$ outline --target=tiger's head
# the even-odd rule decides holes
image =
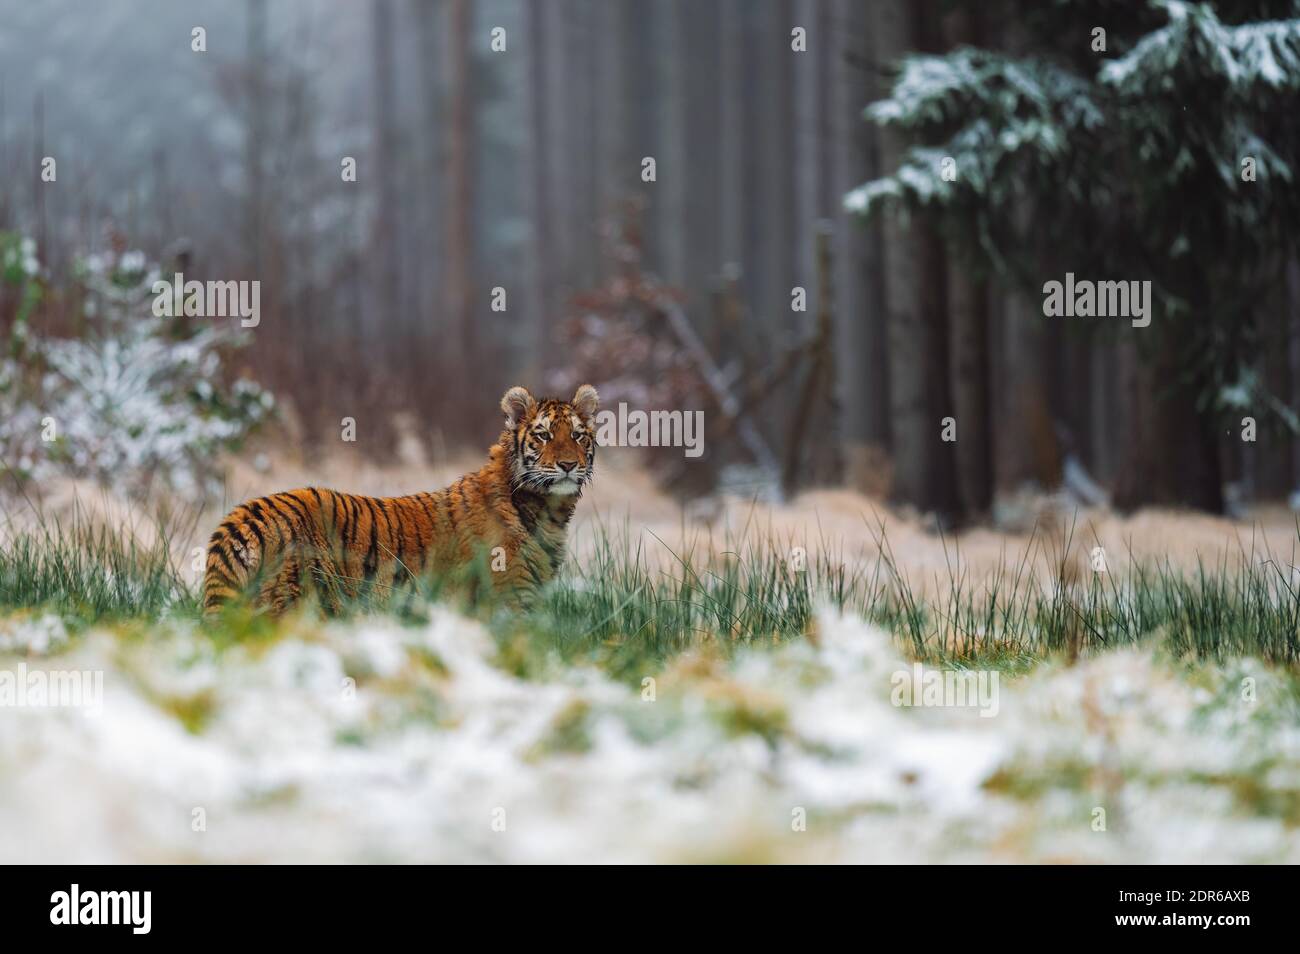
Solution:
[[[501,404],[513,451],[512,480],[515,488],[551,495],[577,495],[592,476],[596,443],[594,418],[598,405],[598,394],[593,386],[585,384],[578,388],[570,403],[555,399],[536,400],[525,387],[511,387],[502,398]]]

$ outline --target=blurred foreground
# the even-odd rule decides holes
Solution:
[[[1253,523],[1174,512],[1068,512],[1056,498],[1026,499],[1020,531],[978,529],[950,539],[926,532],[923,521],[846,490],[809,493],[784,506],[720,496],[684,509],[660,492],[632,458],[610,452],[580,510],[567,575],[535,611],[521,617],[436,606],[412,615],[237,620],[201,627],[188,591],[190,559],[225,506],[176,514],[156,553],[114,550],[127,535],[155,532],[147,511],[120,498],[54,483],[40,500],[11,501],[0,550],[0,794],[1,862],[554,861],[1300,862],[1300,691],[1296,647],[1295,522],[1285,511],[1255,513]],[[314,482],[380,495],[440,486],[477,462],[473,457],[432,464],[413,450],[398,468],[283,459],[234,462],[228,500]],[[103,693],[54,707],[34,693],[81,673]],[[68,534],[75,519],[111,528],[106,536]],[[1094,547],[1105,548],[1106,570],[1094,569]],[[946,687],[969,677],[966,697]]]
[[[639,688],[614,682],[595,668],[558,665],[525,679],[507,672],[481,626],[441,612],[425,627],[404,628],[381,620],[344,625],[290,624],[272,641],[220,650],[188,624],[165,624],[132,639],[96,630],[49,659],[50,636],[37,621],[6,623],[8,652],[33,639],[27,666],[104,670],[101,711],[22,709],[0,720],[0,861],[9,862],[404,862],[853,861],[924,862],[1300,862],[1300,739],[1297,682],[1249,661],[1190,670],[1139,650],[1122,650],[1070,667],[1044,665],[1031,676],[1003,679],[990,707],[909,708],[890,705],[896,672],[912,673],[880,629],[825,613],[810,640],[744,652],[728,663],[705,650],[687,653]]]

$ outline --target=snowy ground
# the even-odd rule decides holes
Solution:
[[[89,707],[0,707],[0,862],[353,861],[957,861],[1300,862],[1300,705],[1293,682],[1251,662],[1189,670],[1140,651],[1115,652],[1069,667],[1045,664],[1026,677],[1000,677],[997,695],[967,707],[895,706],[897,673],[914,674],[883,632],[856,621],[823,615],[814,640],[751,650],[729,663],[702,653],[683,656],[642,688],[613,682],[598,670],[559,666],[539,677],[519,679],[496,664],[494,641],[478,625],[443,612],[425,627],[403,628],[384,620],[330,626],[298,622],[274,642],[218,651],[203,631],[166,621],[143,633],[96,631],[68,639],[56,622],[35,619],[0,622],[0,672],[101,671],[103,695]]]

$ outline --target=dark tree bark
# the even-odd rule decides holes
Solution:
[[[473,205],[473,152],[474,132],[470,52],[472,41],[472,9],[469,0],[448,0],[448,35],[445,47],[448,71],[447,89],[449,100],[447,136],[447,163],[443,205],[446,211],[446,266],[444,307],[449,320],[448,352],[455,357],[455,366],[462,386],[470,383],[477,353],[473,303],[471,299],[474,242]]]
[[[685,40],[689,27],[689,16],[683,0],[665,0],[656,5],[658,35],[663,55],[658,65],[661,94],[658,115],[659,152],[656,157],[658,178],[653,188],[652,199],[658,206],[659,245],[661,250],[660,270],[669,285],[680,287],[686,281],[687,182],[689,177],[686,141],[688,93],[684,68]]]
[[[720,72],[718,88],[720,122],[719,126],[720,146],[719,150],[720,262],[738,267],[741,263],[746,208],[743,201],[744,129],[742,55],[743,34],[741,0],[722,0],[720,11]]]
[[[1287,290],[1287,310],[1286,323],[1288,347],[1288,367],[1290,378],[1290,408],[1300,414],[1300,260],[1292,256],[1286,264]],[[1290,437],[1291,456],[1290,489],[1293,493],[1300,491],[1300,435],[1293,433]]]
[[[699,320],[709,315],[708,303],[722,264],[721,182],[720,165],[722,152],[719,131],[722,117],[716,92],[720,79],[721,5],[714,3],[689,5],[678,24],[684,29],[682,48],[686,57],[683,67],[687,85],[685,146],[688,166],[675,173],[686,177],[687,202],[685,211],[686,227],[681,239],[686,248],[686,280],[691,306],[688,310],[696,320],[697,329],[709,340],[713,340],[715,327]]]
[[[420,52],[417,59],[422,100],[422,121],[420,130],[422,153],[421,186],[420,193],[423,199],[420,246],[422,266],[417,272],[420,293],[418,315],[423,342],[434,342],[445,325],[441,295],[443,284],[444,262],[442,198],[438,189],[444,175],[443,135],[444,119],[442,78],[439,68],[443,59],[433,53],[441,49],[443,4],[421,0],[411,0],[411,10]],[[438,355],[422,355],[426,360],[430,358],[440,366]]]
[[[989,289],[986,281],[972,274],[970,266],[956,259],[950,259],[947,266],[948,300],[951,341],[951,377],[953,384],[953,400],[958,427],[956,451],[960,475],[960,488],[965,509],[976,514],[988,513],[992,505],[993,483],[992,463],[994,439],[990,410]],[[963,8],[948,16],[943,27],[945,41],[950,46],[980,43],[981,25],[976,8]]]
[[[248,0],[247,13],[248,75],[247,132],[245,142],[245,165],[248,184],[247,237],[250,263],[254,271],[261,271],[263,252],[265,201],[265,170],[264,151],[268,136],[266,73],[267,69],[266,26],[266,0]]]
[[[371,266],[373,300],[376,304],[371,319],[378,326],[392,329],[400,322],[399,303],[401,292],[400,254],[398,248],[399,206],[398,133],[394,69],[393,28],[391,0],[374,0],[372,7],[373,130],[372,167],[363,181],[374,184],[376,191],[376,215],[373,223]],[[376,337],[375,344],[384,341],[391,349],[394,342]],[[403,351],[399,343],[397,350],[390,350],[389,358]]]
[[[793,24],[793,7],[789,0],[777,0],[769,8],[769,27],[765,32],[771,45],[762,96],[770,105],[765,127],[766,137],[763,145],[766,234],[766,255],[761,267],[767,281],[761,294],[763,322],[768,333],[777,337],[787,328],[791,317],[791,288],[796,285],[794,265],[797,260],[796,238],[799,234],[792,172],[794,161],[795,112],[793,92],[793,54],[790,44],[790,31]]]
[[[529,380],[538,380],[549,359],[550,323],[553,317],[551,302],[546,290],[554,272],[550,250],[552,223],[550,193],[549,139],[550,121],[547,92],[549,49],[551,35],[547,4],[535,2],[524,6],[529,47],[529,124],[530,147],[524,161],[528,174],[532,229],[529,246],[530,291],[529,312],[532,346],[528,351],[530,358],[523,375]]]
[[[1137,408],[1114,498],[1117,508],[1129,511],[1143,505],[1176,505],[1220,513],[1224,510],[1222,463],[1220,457],[1220,419],[1211,408],[1201,406],[1201,397],[1212,390],[1214,384],[1204,376],[1208,371],[1191,370],[1201,364],[1176,322],[1203,321],[1203,316],[1185,315],[1164,319],[1174,324],[1156,324],[1163,316],[1156,314],[1147,328],[1124,327],[1120,333],[1132,351],[1142,359],[1128,407]],[[1176,275],[1180,296],[1187,302],[1203,302],[1210,299],[1203,275],[1188,264]],[[1241,321],[1249,320],[1249,313],[1241,314]],[[1239,432],[1233,431],[1232,438],[1239,440]]]
[[[992,506],[993,483],[992,462],[995,437],[990,414],[989,319],[989,295],[986,283],[975,279],[956,262],[950,261],[948,266],[949,313],[952,342],[951,370],[959,438],[956,450],[960,474],[960,487],[965,508],[975,514],[987,513]]]
[[[934,513],[945,523],[960,522],[962,511],[958,490],[955,444],[943,440],[943,417],[954,416],[950,392],[944,254],[939,236],[915,218],[908,226],[895,214],[886,218],[884,230],[890,369],[890,404],[893,427],[894,500]],[[895,60],[906,51],[926,46],[923,24],[933,21],[931,3],[915,6],[903,0],[886,0],[878,4],[877,37],[882,61]],[[885,128],[881,137],[882,162],[886,168],[897,168],[907,145],[897,130]]]

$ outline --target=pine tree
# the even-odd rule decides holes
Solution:
[[[1247,364],[1286,324],[1261,320],[1260,299],[1280,282],[1295,248],[1300,199],[1295,180],[1300,164],[1300,4],[1272,2],[1190,3],[1179,0],[1152,0],[1144,5],[1062,0],[1052,4],[1008,4],[999,12],[1018,21],[1032,54],[968,47],[902,60],[890,96],[867,107],[867,119],[905,135],[910,145],[890,172],[849,193],[845,206],[866,216],[915,214],[937,225],[976,270],[987,269],[1039,299],[1045,283],[1072,272],[1081,279],[1152,281],[1151,324],[1143,329],[1112,319],[1110,334],[1133,337],[1141,363],[1132,395],[1130,438],[1115,490],[1117,503],[1179,502],[1221,510],[1220,442],[1228,412],[1240,418],[1243,401],[1262,420],[1293,421],[1280,401],[1265,392]]]

